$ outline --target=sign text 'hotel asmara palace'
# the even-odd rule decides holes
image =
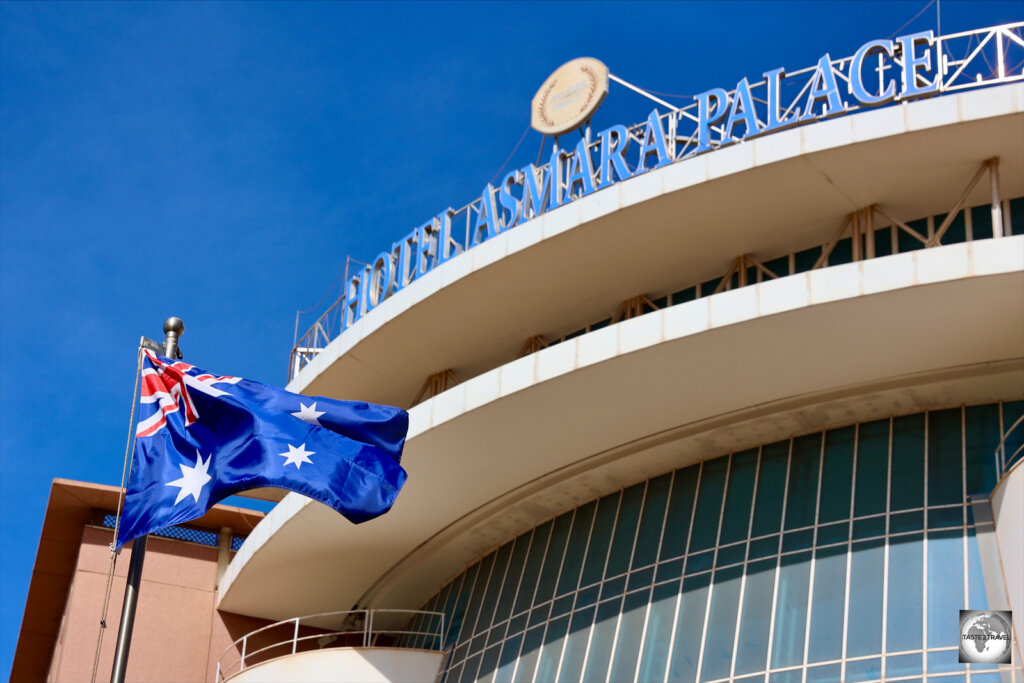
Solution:
[[[459,210],[448,208],[416,227],[347,281],[341,323],[345,329],[395,293],[462,252],[553,209],[624,180],[707,151],[799,125],[868,108],[1024,79],[1019,63],[1024,45],[1021,22],[938,37],[931,31],[866,42],[850,57],[835,59],[824,53],[815,65],[792,73],[778,67],[765,72],[757,83],[742,78],[730,92],[718,87],[694,96],[692,104],[662,113],[655,108],[644,122],[630,127],[619,124],[583,138],[571,151],[555,146],[545,166],[529,165],[507,173],[497,186],[485,185],[479,198]],[[558,135],[586,123],[608,92],[608,70],[598,59],[582,58],[566,63],[547,80],[533,100],[533,127],[545,134]]]

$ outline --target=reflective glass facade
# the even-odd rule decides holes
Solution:
[[[610,681],[709,682],[730,680],[809,683],[902,680],[984,681],[1023,680],[1019,667],[1002,680],[994,665],[958,665],[958,610],[987,608],[992,591],[1003,591],[1001,576],[983,561],[978,536],[985,531],[986,498],[1007,466],[995,453],[1003,431],[1024,413],[1024,401],[961,407],[866,422],[793,438],[718,457],[641,482],[575,508],[514,538],[473,564],[426,602],[422,609],[446,612],[447,681],[539,682]]]

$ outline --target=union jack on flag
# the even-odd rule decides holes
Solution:
[[[180,406],[184,406],[184,422],[186,427],[194,423],[199,417],[186,385],[196,390],[214,396],[221,396],[227,393],[212,386],[220,383],[237,384],[242,378],[227,376],[220,377],[207,373],[193,374],[195,367],[180,361],[170,363],[162,361],[159,356],[148,349],[144,350],[148,363],[142,372],[140,402],[143,407],[143,412],[153,412],[147,417],[138,421],[136,432],[137,437],[150,436],[166,426],[166,415],[178,411]]]
[[[398,408],[368,403],[300,395],[239,377],[216,375],[179,361],[175,362],[146,349],[141,381],[141,410],[136,432],[136,449],[116,544],[118,548],[134,538],[164,527],[196,519],[224,497],[253,488],[276,487],[291,490],[323,502],[357,524],[385,513],[391,508],[407,477],[400,460],[408,428],[408,413]]]

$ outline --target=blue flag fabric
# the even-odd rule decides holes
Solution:
[[[130,540],[167,526],[184,523],[202,516],[212,505],[230,495],[257,487],[277,487],[291,490],[325,503],[356,524],[389,511],[407,477],[399,462],[408,429],[408,414],[400,408],[296,394],[237,377],[216,376],[186,363],[175,362],[146,350],[141,381],[140,416],[136,431],[135,454],[116,545],[118,549]]]

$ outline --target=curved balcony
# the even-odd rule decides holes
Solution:
[[[845,216],[877,205],[884,213],[874,221],[876,229],[906,221],[947,213],[962,193],[967,207],[992,201],[991,184],[977,174],[981,161],[998,158],[1000,197],[1020,197],[1024,186],[1024,85],[1010,84],[836,118],[758,138],[644,173],[545,213],[460,254],[394,294],[316,352],[288,383],[291,391],[409,407],[428,376],[449,368],[463,382],[515,359],[534,335],[550,341],[613,314],[617,305],[642,292],[652,299],[723,275],[740,254],[752,255],[763,264],[789,253],[827,244]]]
[[[441,666],[444,656],[442,638],[445,631],[444,613],[418,610],[377,609],[373,610],[352,610],[322,613],[280,621],[255,630],[234,641],[221,655],[217,663],[216,683],[231,680],[248,683],[255,681],[330,681],[340,683],[347,681],[373,682],[432,678]]]

